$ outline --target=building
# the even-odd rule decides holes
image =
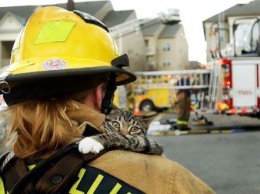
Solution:
[[[188,66],[188,47],[183,28],[179,19],[175,17],[176,13],[164,14],[155,19],[142,20],[138,20],[134,10],[130,10],[114,11],[112,4],[109,0],[99,1],[90,1],[73,3],[73,1],[69,0],[67,4],[53,4],[53,5],[68,9],[68,4],[70,3],[71,8],[90,13],[103,22],[108,26],[119,48],[119,52],[128,54],[131,64],[129,70],[133,71],[158,70],[169,70],[184,69],[185,66]],[[36,6],[33,5],[29,6],[3,7],[0,8],[0,66],[1,68],[9,65],[10,55],[14,41],[21,29],[22,29],[33,12],[39,8],[48,5]],[[169,16],[176,18],[169,19]]]
[[[187,68],[189,64],[188,55],[188,44],[185,35],[184,28],[180,22],[178,10],[173,12],[169,12],[168,14],[161,13],[160,16],[147,22],[141,26],[142,32],[145,40],[146,50],[146,59],[145,70],[181,70]]]

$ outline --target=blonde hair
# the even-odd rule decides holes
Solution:
[[[75,101],[67,99],[68,100],[62,100],[31,100],[20,103],[11,107],[8,111],[9,115],[13,120],[11,131],[11,136],[16,133],[16,139],[9,141],[14,141],[13,150],[18,157],[23,158],[35,158],[40,157],[46,154],[51,153],[56,150],[60,149],[65,146],[72,142],[73,138],[77,137],[81,137],[81,133],[77,130],[78,124],[76,121],[69,118],[67,114],[67,110],[75,110],[79,109]]]

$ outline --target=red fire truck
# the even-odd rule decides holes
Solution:
[[[211,47],[212,61],[208,62],[212,66],[211,85],[209,93],[210,104],[211,108],[216,110],[217,113],[236,114],[249,116],[260,117],[260,32],[260,17],[251,18],[247,17],[243,18],[235,19],[229,29],[220,28],[218,25],[212,26],[211,37],[216,41],[211,41],[216,44]],[[229,35],[229,41],[225,43],[223,41],[223,35]],[[229,33],[225,32],[229,31]]]

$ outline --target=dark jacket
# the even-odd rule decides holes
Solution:
[[[191,85],[190,80],[191,79],[183,77],[177,82],[177,86],[190,86]],[[178,89],[177,94],[183,93],[183,92],[188,96],[192,95],[191,94],[191,90],[189,89]]]

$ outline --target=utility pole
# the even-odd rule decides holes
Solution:
[[[67,3],[66,7],[67,9],[67,10],[71,11],[75,10],[75,5],[73,0],[68,0]]]

